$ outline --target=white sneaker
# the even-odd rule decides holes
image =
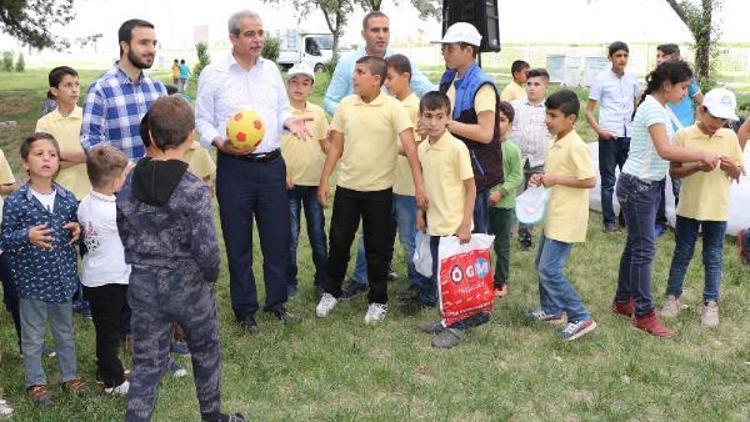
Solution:
[[[336,305],[338,301],[334,296],[329,293],[324,293],[321,297],[319,304],[316,307],[316,313],[317,317],[323,318],[327,317],[330,312]]]
[[[106,388],[105,387],[104,392],[107,394],[118,395],[123,396],[127,396],[129,389],[130,384],[128,380],[123,381],[119,386]]]
[[[702,326],[707,327],[715,327],[719,325],[719,307],[717,301],[709,301],[704,303],[701,313],[700,318],[700,322]]]
[[[8,405],[6,401],[2,398],[0,398],[0,417],[8,417],[13,414],[14,410],[13,408]]]
[[[673,295],[667,295],[664,303],[660,312],[660,316],[667,318],[673,318],[677,316],[681,309],[681,300]]]
[[[388,310],[388,305],[379,303],[373,303],[369,305],[366,315],[364,319],[365,324],[372,325],[376,324],[384,319]]]

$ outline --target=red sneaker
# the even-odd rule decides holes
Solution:
[[[635,317],[632,324],[637,328],[642,330],[654,336],[667,339],[674,337],[674,332],[662,324],[656,316],[655,312],[652,310],[650,313],[642,317]]]
[[[614,298],[610,306],[610,310],[614,313],[632,319],[634,312],[634,299],[630,298],[627,302],[623,303],[618,302]]]

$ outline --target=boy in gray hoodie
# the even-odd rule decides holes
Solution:
[[[177,322],[184,328],[193,363],[195,381],[202,421],[245,421],[241,414],[230,415],[220,414],[220,353],[214,285],[218,278],[220,258],[214,225],[210,190],[200,179],[187,171],[189,165],[183,160],[195,137],[193,112],[189,105],[179,98],[163,97],[154,102],[149,112],[149,136],[154,148],[154,155],[140,160],[126,180],[117,198],[117,225],[125,250],[125,261],[132,266],[127,302],[132,310],[131,323],[134,350],[133,369],[125,421],[149,421],[153,412],[157,389],[170,351],[172,322]]]

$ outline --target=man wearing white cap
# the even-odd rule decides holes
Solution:
[[[716,88],[705,94],[702,105],[698,109],[700,120],[691,126],[680,130],[675,136],[675,142],[678,146],[715,152],[720,158],[720,166],[713,168],[701,163],[671,163],[670,175],[674,178],[681,178],[682,182],[675,226],[675,246],[667,286],[667,295],[661,313],[661,317],[676,317],[682,307],[681,298],[684,278],[694,250],[699,231],[703,234],[703,261],[705,268],[705,283],[703,293],[703,303],[700,321],[702,326],[713,327],[719,324],[719,290],[723,261],[723,249],[729,211],[730,184],[739,178],[742,170],[742,151],[736,134],[725,126],[728,120],[736,121],[736,98],[732,92],[723,88]]]
[[[317,200],[317,191],[328,147],[327,134],[329,126],[323,109],[318,105],[307,101],[314,89],[315,77],[313,69],[307,64],[297,64],[288,71],[286,85],[293,116],[311,118],[306,122],[309,135],[303,139],[297,137],[290,133],[283,134],[281,138],[281,152],[286,164],[287,183],[291,229],[291,240],[289,250],[289,264],[287,272],[287,289],[289,298],[296,298],[298,291],[297,268],[296,256],[303,208],[315,267],[314,284],[320,296],[326,273],[327,251],[323,208]]]
[[[479,68],[476,59],[482,37],[474,26],[465,22],[458,22],[449,27],[440,43],[447,70],[442,76],[439,87],[450,99],[453,111],[453,119],[448,126],[448,130],[456,137],[462,140],[469,149],[473,167],[477,192],[474,214],[474,232],[487,234],[489,215],[489,194],[490,188],[503,181],[502,160],[496,109],[499,99],[498,91],[492,79]]]

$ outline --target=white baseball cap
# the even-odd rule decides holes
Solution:
[[[298,63],[290,68],[287,74],[287,80],[290,80],[293,76],[298,75],[304,75],[310,77],[315,83],[315,77],[314,70],[308,65],[304,63]]]
[[[482,37],[476,27],[467,22],[457,22],[449,27],[441,40],[432,43],[449,44],[462,42],[479,47],[480,46]]]
[[[705,106],[709,113],[716,118],[725,119],[736,121],[740,119],[736,114],[736,106],[737,106],[735,94],[731,91],[725,88],[714,88],[704,95],[704,97],[702,105]]]

